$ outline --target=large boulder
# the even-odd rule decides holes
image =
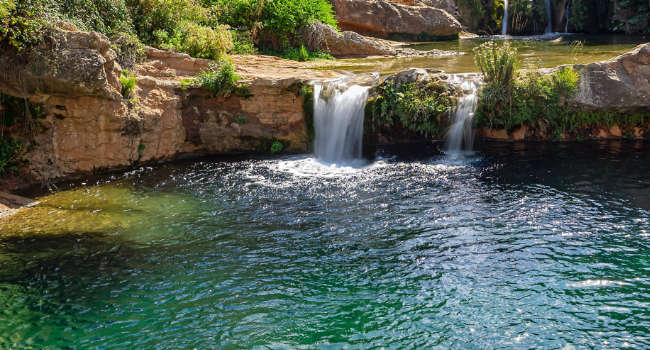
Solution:
[[[440,37],[457,35],[461,30],[461,24],[450,14],[445,10],[429,6],[421,2],[415,2],[411,5],[384,0],[331,0],[341,29],[354,31],[358,33],[385,36],[398,35]]]
[[[581,76],[580,83],[580,90],[576,95],[573,102],[587,109],[617,110],[622,112],[650,109],[650,42],[638,46],[631,51],[610,60],[583,65],[573,65],[574,69],[580,72]]]
[[[351,31],[338,32],[331,26],[316,21],[302,28],[301,33],[306,47],[313,51],[322,51],[327,52],[336,57],[370,56],[373,55],[396,55],[396,49],[388,44],[378,40],[366,37]]]
[[[0,75],[4,78],[0,82],[0,88],[3,92],[16,96],[27,97],[35,93],[46,94],[64,94],[69,97],[78,96],[99,96],[111,99],[121,99],[121,84],[118,79],[120,72],[120,67],[115,60],[117,56],[110,46],[110,42],[103,34],[92,32],[69,31],[54,28],[46,33],[45,38],[38,47],[19,54],[7,49],[0,54]]]

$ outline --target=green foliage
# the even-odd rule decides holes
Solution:
[[[8,137],[0,137],[0,176],[4,175],[10,172],[16,172],[21,162],[20,155],[23,149],[23,143]]]
[[[223,97],[228,97],[233,93],[241,97],[246,97],[250,96],[250,91],[247,85],[239,83],[240,77],[235,73],[233,63],[227,60],[223,60],[218,64],[211,62],[208,68],[200,73],[195,80],[198,85],[212,93],[214,97],[222,96]]]
[[[226,54],[226,52],[232,48],[232,37],[226,26],[220,26],[210,27],[192,22],[187,21],[179,24],[170,37],[165,30],[158,30],[154,32],[159,46],[164,49],[184,52],[194,57],[213,59],[218,59]]]
[[[234,120],[234,122],[238,124],[243,125],[247,123],[247,119],[245,117],[241,116],[237,116]]]
[[[270,0],[214,0],[212,1],[204,1],[213,8],[220,22],[232,26],[230,27],[239,28],[254,29],[258,24],[262,22],[262,18],[265,6]]]
[[[469,12],[469,16],[464,16],[464,18],[469,18],[471,22],[469,23],[462,23],[468,26],[471,30],[473,32],[484,34],[494,34],[499,32],[501,27],[501,19],[503,15],[503,0],[458,0],[457,3],[459,7],[464,9]]]
[[[532,1],[528,0],[509,0],[509,26],[508,33],[515,35],[535,34],[544,32],[547,22],[546,8],[543,0],[536,0]]]
[[[290,48],[277,55],[286,59],[303,62],[306,61],[322,60],[333,59],[331,55],[325,52],[319,51],[311,51],[307,50],[305,46],[301,45],[300,47],[296,48]]]
[[[263,19],[264,31],[268,34],[272,34],[276,42],[274,46],[285,48],[294,46],[300,39],[296,33],[298,29],[309,23],[316,20],[334,27],[338,27],[334,16],[331,4],[326,0],[274,0],[265,4],[263,14]]]
[[[281,152],[284,148],[284,146],[281,142],[276,140],[277,141],[273,141],[270,147],[271,154],[272,153],[277,153]]]
[[[562,67],[550,74],[541,74],[537,72],[530,72],[523,74],[516,74],[512,68],[517,64],[510,59],[503,59],[505,53],[493,55],[494,48],[490,47],[490,52],[482,54],[476,63],[481,69],[485,78],[485,84],[480,92],[475,122],[478,127],[485,127],[510,130],[523,125],[529,126],[545,135],[553,135],[557,137],[565,133],[575,133],[586,128],[601,126],[611,127],[615,124],[629,128],[650,119],[649,114],[623,114],[611,112],[576,110],[566,103],[576,94],[579,88],[580,75],[570,67]],[[497,67],[498,63],[505,67]],[[584,138],[583,134],[577,136]]]
[[[390,127],[396,124],[406,129],[417,133],[425,137],[432,137],[441,135],[444,130],[440,119],[449,112],[454,105],[453,92],[449,87],[437,81],[412,83],[397,85],[392,81],[388,80],[377,87],[377,96],[368,100],[366,107],[366,117],[371,131],[378,131],[383,127]]]
[[[128,99],[132,98],[135,88],[137,83],[135,75],[131,72],[127,70],[122,70],[120,77],[120,80],[122,84],[122,90],[121,92],[123,97]]]
[[[234,31],[232,34],[232,40],[233,44],[230,53],[235,54],[245,55],[250,54],[257,54],[258,52],[253,41],[251,33],[248,31]]]
[[[179,28],[182,23],[191,22],[209,25],[217,22],[211,16],[209,10],[203,7],[196,0],[128,0],[130,5],[135,27],[139,37],[146,43],[157,43],[160,36],[172,37]]]
[[[115,34],[110,37],[111,41],[111,48],[117,53],[117,61],[123,69],[133,69],[136,63],[144,61],[146,57],[145,46],[143,45],[135,34],[122,32]]]

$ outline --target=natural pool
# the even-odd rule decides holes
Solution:
[[[41,205],[0,222],[0,348],[45,349],[337,348],[650,348],[650,147],[636,143],[532,144],[485,145],[475,156],[456,160],[431,149],[385,151],[379,161],[361,168],[324,167],[308,157],[212,159],[142,169],[41,198]]]
[[[521,65],[524,69],[547,68],[565,64],[583,64],[611,59],[632,49],[637,45],[648,41],[648,37],[637,37],[618,35],[600,35],[552,34],[548,36],[524,37],[497,37],[497,40],[505,40],[518,49]],[[389,74],[413,67],[438,69],[450,73],[461,73],[477,71],[474,61],[472,49],[488,40],[494,40],[495,36],[494,37],[477,38],[415,44],[410,47],[420,50],[428,50],[437,49],[457,53],[453,55],[391,58],[351,59],[338,60],[338,65],[332,68],[347,70],[354,73],[377,72]],[[576,46],[577,41],[581,45]]]

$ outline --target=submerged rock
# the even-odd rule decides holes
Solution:
[[[462,30],[461,25],[456,18],[443,9],[433,7],[420,2],[414,2],[410,5],[383,0],[332,0],[333,5],[340,28],[344,30],[351,30],[359,33],[383,36],[398,35],[440,37],[455,36]]]

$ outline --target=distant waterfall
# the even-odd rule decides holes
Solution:
[[[357,85],[347,86],[328,84],[315,84],[314,89],[314,120],[315,134],[314,149],[316,157],[323,161],[334,163],[345,162],[362,158],[362,146],[364,115],[364,110],[369,88]]]
[[[547,25],[545,29],[545,33],[551,33],[552,31],[552,18],[551,5],[550,0],[545,0],[546,13],[547,17]]]
[[[508,23],[508,0],[504,0],[504,13],[502,21],[502,25],[501,34],[503,35],[507,35]],[[548,1],[550,0],[546,0]]]
[[[445,138],[445,150],[449,152],[457,153],[464,150],[472,150],[474,137],[472,128],[473,118],[477,107],[478,99],[477,91],[478,87],[476,82],[472,80],[464,80],[461,85],[464,95],[459,100],[452,120],[452,124]]]
[[[567,2],[565,14],[565,28],[564,32],[567,33],[568,33],[569,18],[571,17],[569,16],[570,10],[570,5],[571,1],[569,0]]]

